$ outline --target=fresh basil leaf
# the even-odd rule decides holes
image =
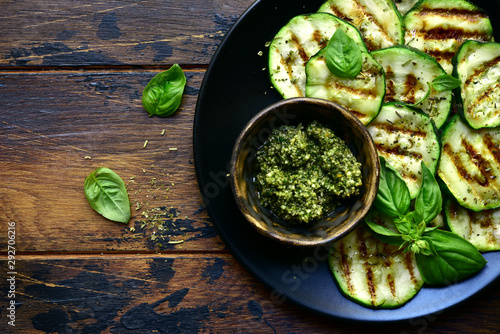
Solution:
[[[432,226],[430,227],[426,227],[425,232],[424,230],[424,234],[430,232],[439,228],[441,226]]]
[[[457,88],[460,87],[461,81],[458,79],[452,76],[447,74],[444,74],[437,77],[432,81],[431,85],[436,91],[441,92],[449,90],[452,90]]]
[[[171,68],[156,75],[147,85],[143,91],[142,98],[142,102],[144,107],[150,116],[157,116],[164,117],[169,116],[175,112],[179,108],[186,83],[186,78],[181,68],[178,64],[174,64]]]
[[[409,209],[411,200],[408,187],[397,171],[385,161],[384,157],[380,157],[380,174],[379,187],[376,198],[374,202],[374,206],[385,215],[394,218],[399,217],[407,213]]]
[[[418,224],[423,221],[427,223],[431,222],[442,210],[442,196],[440,188],[433,174],[422,160],[421,164],[422,176],[421,188],[415,202],[415,220]]]
[[[91,207],[97,212],[109,220],[125,223],[129,221],[131,216],[130,203],[126,187],[124,182],[115,172],[108,168],[102,167],[92,172],[85,180],[84,185],[84,191],[87,199]]]
[[[389,229],[383,226],[376,223],[372,222],[368,220],[365,220],[365,222],[371,230],[377,233],[378,234],[388,236],[395,236],[399,237],[401,235],[400,234]]]
[[[388,244],[396,246],[400,246],[403,242],[401,235],[387,228],[376,223],[372,222],[368,220],[365,220],[366,226],[373,236],[382,242]]]
[[[434,230],[427,234],[423,239],[427,241],[433,255],[416,254],[417,265],[424,281],[428,284],[433,285],[449,285],[469,277],[485,267],[486,261],[479,251],[469,242],[452,232],[440,230]]]
[[[329,41],[326,47],[325,58],[326,56],[326,64],[330,71],[330,72],[339,77],[346,78],[354,78],[361,72],[362,66],[362,55],[359,47],[354,40],[350,37],[341,29],[337,29]]]

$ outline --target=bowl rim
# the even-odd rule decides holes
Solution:
[[[229,175],[233,196],[240,211],[248,222],[260,233],[269,238],[286,245],[299,246],[319,246],[340,239],[355,229],[362,221],[372,206],[376,196],[380,179],[380,165],[379,156],[373,140],[366,126],[352,113],[337,103],[323,99],[307,97],[293,97],[295,98],[284,99],[269,105],[261,110],[250,119],[244,126],[236,140],[231,155]],[[375,169],[370,172],[368,177],[372,179],[370,183],[373,186],[366,189],[365,199],[363,207],[358,215],[359,219],[348,225],[348,227],[338,233],[333,233],[322,239],[311,240],[309,239],[296,239],[291,237],[287,237],[271,229],[266,229],[252,220],[256,219],[248,213],[246,208],[239,198],[238,193],[240,193],[237,180],[236,170],[238,157],[243,145],[243,140],[258,121],[266,116],[275,110],[278,110],[291,103],[298,104],[303,104],[318,105],[324,108],[331,108],[335,109],[349,122],[354,123],[354,127],[359,130],[359,134],[366,146],[367,144],[370,159],[374,157],[373,162]]]

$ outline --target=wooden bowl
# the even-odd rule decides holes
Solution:
[[[310,98],[293,98],[280,101],[266,108],[253,117],[245,127],[236,141],[232,154],[230,172],[231,185],[238,206],[245,217],[257,230],[264,235],[289,245],[304,246],[315,246],[334,241],[342,237],[354,229],[362,220],[370,208],[376,196],[378,187],[380,170],[378,154],[372,139],[365,126],[351,113],[337,104],[326,100]],[[342,138],[362,165],[362,177],[363,183],[359,195],[343,202],[335,211],[319,220],[304,224],[295,224],[282,220],[261,205],[254,180],[257,173],[256,154],[259,147],[267,140],[273,129],[282,125],[297,125],[301,123],[305,126],[314,120],[332,129],[338,137]]]

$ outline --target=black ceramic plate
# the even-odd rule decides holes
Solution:
[[[238,20],[219,47],[207,71],[199,94],[194,123],[194,154],[196,171],[200,189],[209,214],[224,242],[246,269],[268,287],[270,300],[278,303],[285,299],[292,301],[308,309],[324,315],[352,320],[373,321],[392,321],[410,319],[441,311],[465,300],[500,276],[500,251],[485,254],[488,264],[479,274],[463,282],[442,288],[424,287],[412,300],[402,307],[390,310],[374,310],[359,305],[345,298],[338,289],[328,269],[325,250],[320,248],[305,250],[285,247],[269,240],[257,233],[244,218],[237,208],[227,177],[229,160],[234,143],[245,124],[261,109],[281,99],[277,93],[271,89],[267,74],[267,49],[265,45],[289,19],[296,15],[317,11],[323,0],[262,0],[254,3]],[[500,12],[500,0],[479,0],[475,2],[490,14]],[[499,20],[493,20],[495,32],[500,32]]]

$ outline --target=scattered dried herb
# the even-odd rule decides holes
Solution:
[[[129,190],[132,195],[142,194],[142,197],[146,199],[142,201],[138,200],[134,200],[134,208],[137,213],[137,218],[135,226],[128,229],[129,232],[133,234],[132,238],[148,238],[156,248],[162,248],[166,244],[180,244],[185,240],[172,240],[169,229],[176,224],[173,222],[181,213],[173,207],[164,205],[156,206],[156,204],[159,200],[163,202],[167,201],[170,188],[175,184],[167,179],[171,175],[157,168],[152,164],[150,169],[142,169],[142,177],[131,177],[128,186]]]

